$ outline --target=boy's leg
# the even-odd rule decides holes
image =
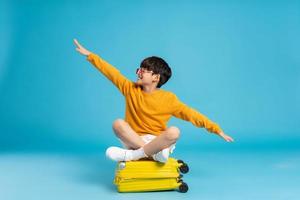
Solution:
[[[119,138],[131,149],[137,149],[145,145],[145,143],[142,139],[130,126],[127,122],[122,119],[116,119],[113,124],[113,128],[114,132],[118,138]]]
[[[177,139],[178,139],[180,134],[180,130],[177,127],[171,126],[164,131],[158,136],[150,142],[143,146],[144,151],[146,155],[150,156],[155,154],[166,148],[170,147],[172,144],[176,143]]]

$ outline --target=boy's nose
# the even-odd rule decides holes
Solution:
[[[140,68],[138,68],[137,67],[136,72],[137,75],[141,74],[141,72]]]
[[[142,79],[142,75],[141,77],[142,73],[140,69],[138,69],[137,68],[136,73],[138,77],[138,78]]]

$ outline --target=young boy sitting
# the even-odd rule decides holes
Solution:
[[[174,126],[167,127],[167,123],[172,116],[191,122],[194,126],[206,128],[210,132],[215,133],[228,142],[233,142],[232,138],[224,133],[219,126],[200,113],[181,102],[174,93],[159,88],[168,81],[172,74],[171,70],[167,63],[161,58],[153,56],[143,60],[136,72],[138,78],[136,82],[130,81],[117,69],[95,54],[82,47],[75,38],[74,40],[77,51],[88,58],[86,59],[90,62],[118,88],[125,98],[126,106],[125,120],[121,119],[115,120],[113,124],[113,131],[123,144],[125,148],[113,147],[109,147],[106,151],[106,156],[115,161],[123,161],[138,160],[142,158],[149,157],[160,162],[166,162],[170,154],[174,150],[176,142],[180,134],[180,130]]]

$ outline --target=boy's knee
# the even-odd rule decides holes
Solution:
[[[180,134],[180,132],[179,128],[175,127],[176,126],[172,126],[168,128],[167,129],[165,135],[168,140],[175,141],[179,138]]]
[[[122,119],[117,119],[113,122],[113,126],[112,126],[115,131],[118,130],[123,126],[125,125],[123,124],[127,123]]]

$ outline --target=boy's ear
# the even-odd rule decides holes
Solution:
[[[159,82],[160,78],[160,74],[155,74],[154,81],[155,81]]]

